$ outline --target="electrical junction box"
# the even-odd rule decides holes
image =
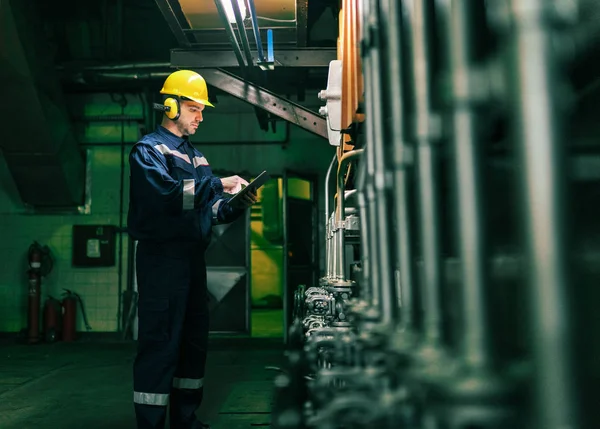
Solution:
[[[107,267],[115,265],[115,247],[116,227],[111,225],[73,225],[73,245],[72,264],[76,267]]]

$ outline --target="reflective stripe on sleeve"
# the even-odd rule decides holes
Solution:
[[[212,207],[212,213],[213,221],[216,222],[218,221],[218,210],[220,205],[223,200],[221,199],[219,199]]]
[[[195,179],[183,179],[183,210],[190,210],[194,208],[195,186]]]
[[[193,162],[194,168],[196,168],[199,166],[208,166],[209,164],[206,158],[204,157],[196,157],[198,156],[194,157]]]
[[[184,378],[173,378],[173,387],[180,389],[199,389],[203,387],[203,378],[198,379]]]
[[[148,405],[166,406],[168,404],[169,394],[148,393],[142,392],[134,392],[134,403]]]
[[[164,155],[168,155],[177,157],[185,161],[189,164],[191,164],[191,162],[188,155],[180,152],[178,151],[172,150],[162,143],[161,145],[156,145],[155,148],[157,150]]]

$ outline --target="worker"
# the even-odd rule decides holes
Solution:
[[[256,201],[256,194],[250,192],[239,202],[230,202],[226,194],[236,194],[247,182],[239,176],[220,178],[213,176],[208,160],[188,141],[203,120],[203,111],[206,106],[215,107],[209,102],[206,81],[194,71],[180,70],[169,75],[162,86],[163,103],[154,106],[164,112],[161,125],[134,145],[129,156],[130,170],[130,203],[128,217],[128,232],[137,243],[136,272],[139,295],[138,352],[133,366],[134,404],[138,428],[164,428],[169,404],[170,428],[175,429],[196,429],[210,427],[196,419],[195,413],[202,401],[209,326],[207,278],[204,254],[211,238],[212,225],[232,222]]]

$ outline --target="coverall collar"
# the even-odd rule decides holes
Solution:
[[[157,128],[157,133],[167,141],[179,149],[186,141],[192,148],[193,146],[189,140],[189,136],[180,137],[176,135],[160,124]]]

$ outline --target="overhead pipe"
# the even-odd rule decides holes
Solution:
[[[228,18],[226,13],[226,9],[224,3],[225,0],[214,0],[216,6],[220,17],[224,25],[226,33],[229,39],[234,51],[234,53],[242,71],[245,75],[246,71],[246,68],[240,47],[237,39],[234,33],[233,28]],[[237,5],[235,0],[231,3],[234,5],[234,10]]]
[[[246,57],[247,66],[251,67],[254,65],[247,35],[244,22],[244,17],[242,17],[240,7],[236,0],[231,0],[231,2],[236,22],[237,27],[242,43],[243,50]]]
[[[257,15],[254,0],[246,0],[246,2],[249,12],[252,24],[253,31],[257,48],[258,58],[259,62],[263,63],[266,62],[266,58],[264,56],[260,31],[257,19]]]
[[[99,72],[94,74],[95,77],[100,77],[108,79],[123,79],[144,80],[153,79],[164,78],[168,76],[172,73],[171,71],[167,72],[157,71],[152,72]]]
[[[579,403],[571,354],[572,348],[568,291],[574,285],[569,283],[567,230],[564,210],[567,206],[566,192],[565,141],[564,132],[566,114],[562,113],[566,102],[557,98],[564,94],[557,89],[564,88],[567,80],[560,73],[559,60],[556,55],[556,32],[554,26],[566,17],[558,16],[562,9],[552,8],[543,0],[509,0],[508,5],[512,21],[508,30],[511,47],[511,71],[514,78],[514,93],[515,130],[521,175],[520,179],[523,213],[522,220],[528,271],[532,331],[535,404],[537,420],[534,426],[546,429],[580,428],[577,407]]]
[[[73,69],[82,69],[86,71],[110,71],[121,70],[144,69],[151,69],[170,68],[171,64],[168,62],[137,62],[135,63],[125,63],[102,65],[89,65],[81,67],[82,68],[73,67]],[[59,66],[58,65],[57,70],[64,71],[68,70],[71,67]]]

